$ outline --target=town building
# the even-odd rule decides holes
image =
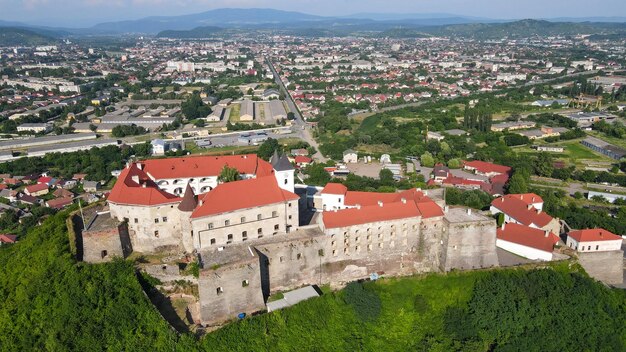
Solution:
[[[515,223],[530,227],[539,229],[557,234],[560,234],[560,221],[544,212],[543,211],[543,201],[529,193],[524,195],[508,195],[497,198],[492,201],[490,209],[492,214],[504,213],[504,223]]]
[[[572,231],[568,233],[566,245],[571,248],[579,252],[591,252],[612,251],[621,250],[622,242],[622,237],[616,235],[604,229],[588,229],[582,230]]]
[[[626,157],[626,150],[617,146],[611,144],[600,139],[593,137],[588,137],[580,142],[585,146],[597,152],[616,160],[619,160]]]

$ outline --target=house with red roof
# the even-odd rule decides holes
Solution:
[[[623,239],[619,236],[601,228],[595,229],[588,229],[572,231],[568,233],[566,245],[571,248],[579,252],[593,252],[616,251],[622,250],[621,249]]]
[[[8,234],[0,234],[0,245],[7,244],[12,244],[17,242],[17,237],[16,235]]]
[[[561,228],[559,219],[553,217],[543,211],[543,202],[535,195],[530,194],[522,195],[514,195],[510,194],[494,199],[491,204],[490,210],[493,215],[503,213],[505,223],[515,223],[559,234]]]
[[[30,196],[35,197],[41,196],[49,193],[49,189],[47,184],[45,183],[40,183],[38,184],[30,185],[26,187],[25,186],[24,193]]]
[[[64,208],[72,204],[73,202],[73,198],[69,198],[65,197],[67,198],[56,198],[45,202],[45,205],[50,208],[59,210]]]
[[[496,246],[507,251],[522,257],[533,260],[538,260],[549,261],[553,259],[553,253],[554,247],[560,240],[558,236],[552,232],[530,227],[515,223],[506,223],[497,229],[497,233]]]
[[[498,175],[510,175],[512,169],[510,167],[477,160],[475,161],[463,161],[464,169],[471,172],[489,177],[492,177]]]

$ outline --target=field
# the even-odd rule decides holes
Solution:
[[[595,152],[584,146],[580,143],[581,139],[573,140],[549,144],[543,143],[539,140],[535,145],[546,145],[564,147],[564,153],[549,153],[558,159],[562,159],[580,167],[588,166],[589,162],[596,163],[606,163],[611,164],[613,160],[601,154]],[[518,147],[514,147],[511,149],[518,153],[529,153],[536,154],[540,152],[525,146]]]

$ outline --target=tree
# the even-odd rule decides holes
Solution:
[[[454,158],[456,159],[450,159],[448,162],[448,167],[451,169],[457,169],[461,168],[462,164],[462,162],[458,159]]]
[[[394,176],[392,171],[388,169],[381,169],[379,173],[379,178],[382,185],[387,186],[393,185],[395,182]]]
[[[267,140],[262,143],[257,152],[258,156],[265,160],[269,160],[272,156],[274,152],[279,150],[280,146],[277,140],[272,138],[268,138]]]
[[[546,177],[550,177],[552,174],[554,169],[552,157],[550,154],[544,152],[539,154],[534,163],[534,169],[536,174],[540,176]]]
[[[527,193],[528,191],[528,186],[527,181],[523,174],[519,172],[516,172],[511,178],[509,182],[508,191],[509,193],[514,194],[518,194]]]
[[[422,166],[427,167],[433,167],[435,162],[433,157],[431,153],[429,152],[425,152],[420,158],[421,164]]]
[[[323,186],[327,184],[331,179],[330,175],[324,168],[323,164],[314,164],[305,168],[304,172],[309,176],[307,179],[307,184],[319,186]]]
[[[181,104],[181,110],[184,115],[187,119],[191,120],[208,116],[212,111],[210,107],[203,102],[198,93],[194,93],[190,98]]]
[[[239,172],[236,168],[232,168],[225,165],[221,171],[219,177],[218,175],[218,180],[223,183],[226,183],[240,180],[241,178]]]

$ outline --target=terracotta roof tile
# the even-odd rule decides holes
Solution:
[[[501,227],[497,229],[497,238],[506,241],[548,252],[552,252],[555,244],[559,242],[559,237],[550,231],[546,237],[546,232],[542,230],[525,226],[523,225],[512,223],[508,223],[504,225],[504,229]]]
[[[192,214],[191,218],[196,218],[243,209],[279,203],[286,203],[287,201],[300,199],[296,194],[284,190],[279,187],[274,177],[261,177],[259,178],[249,179],[221,184],[205,195],[202,199],[202,204]]]
[[[599,229],[589,229],[573,231],[569,232],[568,236],[574,239],[579,242],[585,242],[606,241],[621,240],[621,237],[606,230],[598,228]]]
[[[554,218],[544,212],[538,210],[533,207],[531,207],[519,198],[513,195],[505,195],[507,196],[499,197],[492,201],[491,205],[514,219],[521,224],[528,226],[535,224],[536,226],[543,227],[549,224]]]

